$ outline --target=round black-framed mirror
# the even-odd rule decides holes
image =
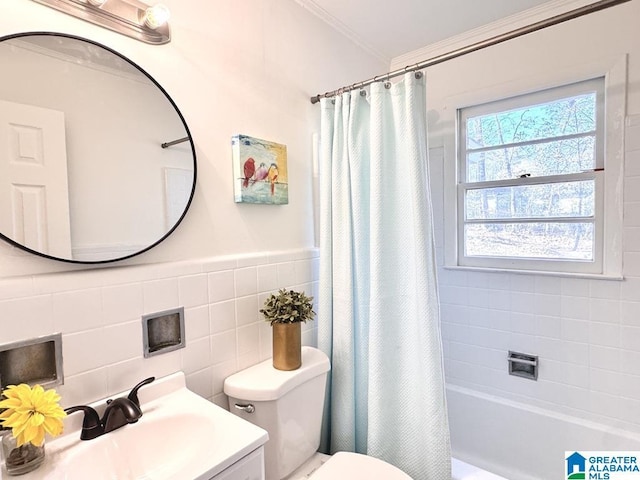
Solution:
[[[185,120],[175,103],[161,85],[137,64],[116,51],[97,42],[73,35],[53,32],[26,32],[0,37],[0,64],[4,73],[0,80],[0,238],[20,248],[40,256],[70,263],[94,264],[118,261],[143,253],[166,239],[182,221],[192,201],[195,190],[197,169],[195,147]]]

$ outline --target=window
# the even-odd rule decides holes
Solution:
[[[595,79],[458,110],[458,151],[459,155],[457,197],[458,227],[458,265],[466,266],[587,273],[603,273],[605,198],[605,104],[604,100],[605,82],[602,77]]]

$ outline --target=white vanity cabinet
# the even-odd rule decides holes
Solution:
[[[264,453],[264,448],[261,446],[217,475],[211,478],[211,480],[265,480]]]

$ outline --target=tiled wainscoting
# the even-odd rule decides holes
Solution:
[[[185,372],[189,389],[226,407],[226,398],[222,392],[224,377],[271,356],[271,328],[262,318],[258,311],[267,295],[283,287],[301,289],[315,297],[318,289],[318,249],[303,249],[292,251],[212,258],[195,261],[123,267],[94,268],[78,271],[0,279],[0,345],[61,332],[63,341],[64,385],[58,387],[63,406],[88,403],[128,389],[147,376],[159,377],[181,370]],[[186,348],[144,359],[141,316],[173,308],[183,306],[185,310]],[[303,324],[303,344],[316,345],[316,321]]]

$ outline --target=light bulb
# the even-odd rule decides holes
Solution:
[[[88,4],[89,3],[97,7],[99,7],[105,4],[107,0],[86,0]]]
[[[143,23],[148,27],[154,30],[158,28],[167,23],[170,17],[170,13],[168,8],[162,4],[157,4],[147,8],[144,15],[143,19]]]

